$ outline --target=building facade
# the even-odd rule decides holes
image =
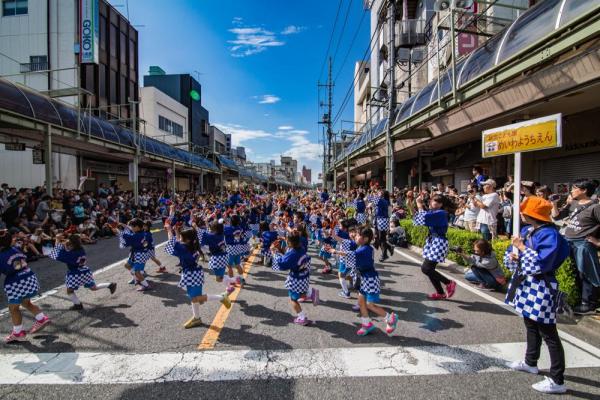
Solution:
[[[211,151],[218,154],[223,155],[230,155],[227,149],[227,145],[226,134],[216,127],[211,125],[210,128],[210,136],[209,138]]]
[[[140,90],[140,131],[146,135],[167,143],[176,145],[189,143],[188,122],[188,109],[174,99],[154,87],[142,87]]]
[[[201,102],[202,96],[202,89],[200,83],[189,74],[166,74],[157,70],[152,70],[157,72],[144,76],[144,87],[155,87],[188,108],[188,124],[187,128],[191,145],[190,150],[194,152],[194,147],[199,148],[209,149],[210,145],[209,141],[210,137],[209,112],[203,107]]]
[[[302,175],[307,183],[310,184],[312,181],[312,173],[311,169],[310,169],[305,166],[303,166],[302,169]]]

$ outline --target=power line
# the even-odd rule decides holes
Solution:
[[[342,41],[346,26],[347,26],[348,19],[353,1],[354,0],[350,0],[349,4],[348,5],[344,19],[344,22],[341,29],[335,52],[334,51],[333,61],[335,62],[340,46],[340,45]]]
[[[344,66],[347,61],[357,37],[360,32],[361,27],[366,15],[367,15],[367,11],[365,10],[360,21],[357,29],[353,37],[346,53],[343,61],[336,75],[335,76],[334,81],[337,81],[337,79],[342,71]]]
[[[320,81],[322,77],[323,71],[329,55],[329,53],[334,35],[338,20],[343,0],[340,0],[338,6],[334,23],[331,34],[330,35],[329,41],[327,49],[321,68],[318,80]]]

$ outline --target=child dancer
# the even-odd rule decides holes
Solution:
[[[241,221],[239,215],[233,215],[230,220],[230,225],[223,228],[228,259],[227,269],[228,277],[230,278],[230,282],[235,282],[241,284],[245,283],[243,276],[243,270],[241,266],[241,257],[244,249],[242,245],[242,239],[243,231],[240,225]],[[227,288],[228,293],[232,293],[234,289],[230,283]],[[239,275],[234,279],[233,267],[234,267]]]
[[[129,222],[128,227],[120,223],[121,230],[118,230],[117,234],[119,238],[120,248],[130,247],[131,251],[130,256],[124,267],[134,275],[136,285],[140,285],[137,290],[141,292],[151,290],[149,283],[143,275],[145,264],[152,255],[148,250],[148,245],[147,236],[143,229],[143,220],[136,218]]]
[[[210,231],[203,234],[200,243],[201,246],[207,246],[211,255],[209,259],[209,269],[211,269],[215,275],[216,281],[220,283],[224,281],[227,292],[230,293],[235,289],[232,285],[239,282],[235,279],[225,275],[228,264],[228,256],[226,250],[225,238],[223,234],[224,229],[221,219],[217,221],[213,221],[210,227]]]
[[[200,305],[207,301],[219,301],[227,308],[231,308],[231,303],[227,294],[215,295],[207,295],[203,294],[204,275],[202,267],[198,264],[200,245],[196,232],[192,229],[181,230],[181,226],[176,226],[174,235],[172,231],[168,229],[168,236],[169,240],[165,248],[166,253],[173,256],[178,257],[182,267],[182,274],[178,286],[185,289],[191,301],[192,311],[192,317],[182,325],[187,329],[199,326],[202,324],[200,316]]]
[[[151,231],[152,222],[148,220],[144,222],[144,231],[146,234],[146,238],[148,242],[148,246],[150,255],[150,259],[158,266],[157,273],[167,273],[166,267],[162,265],[161,261],[156,257],[155,252],[155,248],[153,238]]]
[[[362,225],[366,223],[366,204],[364,200],[365,195],[363,194],[365,193],[360,192],[357,196],[354,203],[356,209],[356,213],[355,218],[358,223],[358,224]]]
[[[92,272],[87,266],[87,260],[85,251],[82,246],[80,237],[76,234],[71,234],[68,239],[61,235],[57,235],[55,246],[49,254],[49,258],[65,263],[68,269],[65,279],[65,284],[68,295],[73,303],[69,310],[83,310],[83,305],[75,292],[81,286],[94,291],[105,288],[109,289],[112,295],[116,290],[117,284],[114,282],[96,284]]]
[[[271,261],[272,261],[271,246],[277,239],[277,233],[274,229],[275,225],[274,223],[269,224],[268,222],[264,221],[260,223],[260,230],[261,234],[260,239],[262,243],[261,251],[262,261],[263,265],[268,266]]]
[[[327,249],[329,247],[335,248],[336,243],[331,236],[331,232],[329,219],[326,218],[323,223],[323,227],[317,231],[317,239],[321,246],[319,254],[319,257],[325,264],[324,268],[321,271],[322,274],[330,274],[332,269],[330,261],[331,256]]]
[[[35,318],[35,321],[28,333],[32,334],[38,332],[50,323],[50,319],[42,312],[40,308],[31,302],[31,298],[37,295],[39,291],[39,286],[37,278],[33,271],[30,270],[27,264],[26,257],[19,249],[15,247],[13,237],[5,229],[0,232],[0,274],[6,275],[4,283],[4,290],[6,294],[8,302],[8,307],[11,317],[13,325],[13,331],[3,340],[7,343],[26,340],[27,331],[23,330],[22,315],[20,308],[22,306],[28,310]]]
[[[454,295],[456,288],[456,282],[450,280],[445,277],[435,270],[437,264],[444,261],[448,253],[449,247],[446,235],[448,227],[448,213],[444,209],[450,201],[442,195],[437,194],[432,197],[430,201],[430,210],[426,211],[421,197],[416,198],[416,203],[418,210],[414,217],[414,224],[427,226],[429,231],[423,251],[423,256],[424,260],[421,269],[423,273],[428,276],[436,291],[436,292],[427,296],[432,300],[441,300],[450,298]],[[443,291],[442,282],[446,287],[446,293]]]
[[[350,220],[346,219],[341,222],[341,228],[336,235],[334,231],[333,238],[340,246],[341,253],[345,254],[340,257],[338,265],[338,276],[342,291],[339,292],[339,296],[347,299],[351,299],[348,283],[349,274],[351,270],[351,266],[349,266],[349,253],[356,251],[356,243],[350,239],[350,233],[354,233],[355,226],[350,223]]]
[[[288,292],[292,309],[297,315],[293,323],[300,325],[308,325],[310,322],[307,317],[298,301],[303,296],[310,298],[316,307],[319,302],[319,290],[310,288],[309,284],[310,272],[310,258],[301,246],[300,236],[299,232],[295,231],[287,236],[287,246],[288,250],[283,255],[283,251],[278,242],[274,243],[271,248],[274,254],[273,265],[273,270],[284,271],[289,271],[285,284]]]
[[[376,304],[380,302],[380,283],[379,276],[374,267],[374,251],[372,246],[370,245],[373,238],[373,231],[368,228],[362,228],[356,239],[357,249],[354,253],[357,272],[359,273],[361,280],[358,300],[360,309],[361,319],[361,327],[356,333],[360,336],[364,336],[372,332],[376,328],[369,317],[369,311],[373,312],[377,315],[385,318],[386,326],[385,330],[388,335],[392,334],[396,328],[398,323],[398,315],[394,312],[387,312]],[[329,248],[329,251],[333,254],[346,255],[346,253]]]

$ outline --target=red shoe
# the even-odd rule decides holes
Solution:
[[[325,267],[321,270],[321,274],[327,274],[331,273],[331,267]]]
[[[298,303],[302,303],[306,302],[307,298],[306,296],[301,296],[297,301]]]
[[[12,330],[11,334],[5,337],[4,340],[5,343],[22,342],[27,340],[26,336],[26,332],[24,330],[19,333],[18,334],[13,331]]]
[[[40,331],[41,330],[47,325],[51,322],[48,316],[44,316],[44,317],[41,321],[36,320],[29,331],[29,334],[33,334]]]
[[[445,297],[450,298],[454,295],[454,294],[456,290],[456,283],[455,281],[451,281],[448,285],[446,285],[447,296]]]
[[[427,296],[428,299],[433,300],[442,300],[446,299],[446,295],[444,294],[440,294],[436,292],[436,293],[431,294]]]

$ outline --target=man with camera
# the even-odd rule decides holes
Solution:
[[[496,237],[497,233],[497,216],[500,205],[499,195],[495,192],[496,182],[490,178],[482,182],[483,190],[484,193],[481,199],[475,199],[474,202],[480,209],[477,219],[477,224],[482,235],[485,240],[490,241]]]

